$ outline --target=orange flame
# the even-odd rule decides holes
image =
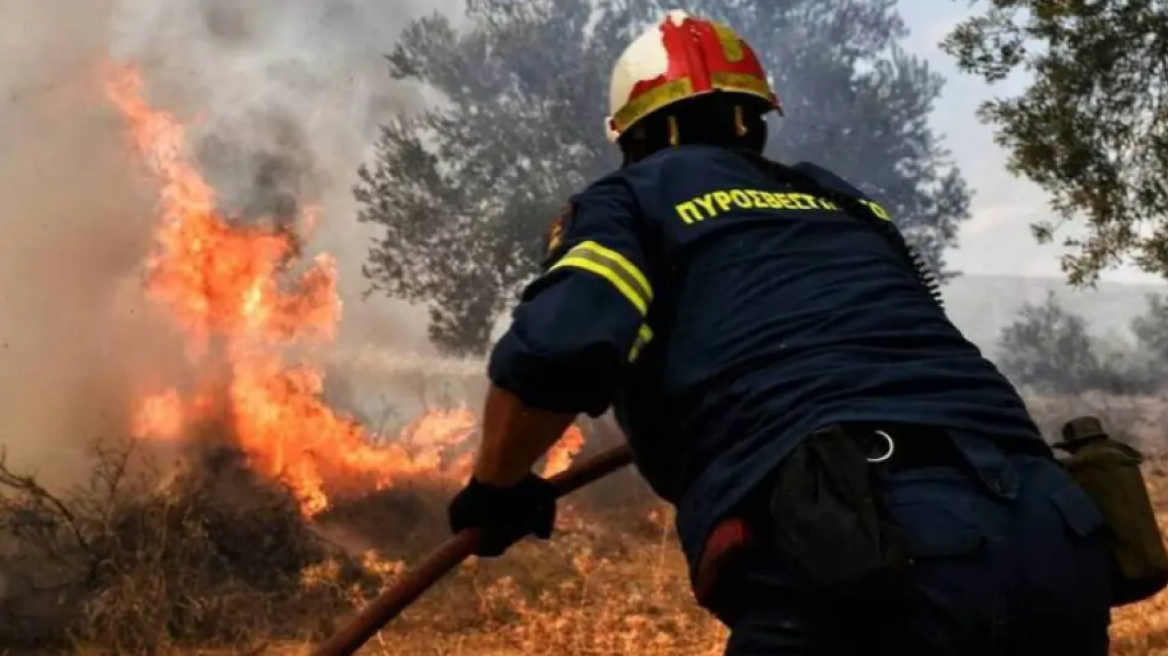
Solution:
[[[147,264],[147,294],[164,307],[189,339],[189,356],[200,372],[198,392],[186,400],[173,388],[140,398],[133,409],[131,430],[141,438],[179,439],[201,422],[215,420],[226,425],[229,438],[248,455],[250,466],[266,475],[283,478],[301,498],[304,513],[312,515],[329,506],[329,495],[385,488],[401,476],[439,476],[446,480],[464,480],[472,468],[469,455],[454,456],[475,431],[476,419],[468,409],[430,411],[415,420],[394,439],[378,441],[357,423],[332,411],[322,400],[322,374],[310,365],[287,362],[289,346],[331,341],[341,315],[333,259],[319,254],[305,272],[295,278],[289,269],[301,255],[294,230],[235,223],[218,209],[215,192],[191,162],[183,126],[172,115],[151,107],[144,98],[142,78],[135,68],[127,68],[114,75],[107,86],[109,98],[126,121],[134,146],[160,186],[157,247]],[[550,475],[565,469],[584,441],[579,429],[573,428],[549,455],[543,474]],[[303,231],[316,217],[302,216],[298,228]]]
[[[246,350],[274,339],[283,344],[298,339],[331,338],[340,313],[333,259],[320,254],[292,291],[281,291],[277,283],[288,278],[287,268],[295,251],[292,233],[231,224],[217,211],[215,193],[189,161],[185,130],[170,114],[152,109],[142,97],[142,79],[135,69],[126,69],[108,85],[109,97],[129,124],[134,143],[160,182],[162,225],[156,234],[160,249],[149,261],[148,292],[167,306],[178,323],[187,331],[200,353],[205,351],[212,334],[228,337],[229,348]]]
[[[184,402],[176,390],[168,390],[162,393],[145,398],[134,411],[131,421],[131,432],[135,435],[148,435],[167,440],[176,440],[182,436],[186,424]]]
[[[568,469],[574,458],[582,448],[584,443],[584,435],[577,426],[571,426],[564,434],[559,441],[548,453],[541,475],[545,477],[553,476]]]

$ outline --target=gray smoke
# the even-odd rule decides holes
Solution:
[[[378,125],[395,112],[416,110],[425,100],[425,92],[390,82],[382,60],[397,32],[410,18],[457,2],[387,0],[166,0],[0,0],[0,157],[0,441],[18,462],[51,463],[42,473],[69,479],[80,441],[124,430],[127,394],[151,374],[164,382],[181,357],[181,345],[140,293],[141,264],[150,251],[155,186],[143,180],[128,153],[124,126],[105,101],[100,73],[108,60],[133,62],[142,68],[150,101],[189,122],[196,155],[226,209],[249,221],[264,215],[282,223],[309,204],[319,210],[318,228],[305,246],[307,252],[328,251],[337,258],[345,307],[341,346],[349,352],[426,352],[423,317],[409,308],[379,299],[360,302],[367,235],[357,224],[349,189]]]
[[[322,215],[313,246],[333,253],[339,259],[347,314],[346,329],[358,329],[372,306],[356,302],[365,285],[359,271],[367,246],[367,234],[356,225],[350,191],[357,165],[364,159],[378,125],[394,113],[419,108],[424,100],[422,91],[389,81],[383,57],[391,48],[397,31],[412,17],[447,3],[363,0],[308,1],[304,0],[254,0],[243,4],[234,0],[122,0],[113,18],[118,36],[111,44],[112,56],[145,64],[152,98],[188,117],[201,117],[192,134],[201,164],[227,210],[246,218],[264,216],[287,219],[307,204],[318,205]],[[381,320],[399,324],[402,310],[382,304]]]

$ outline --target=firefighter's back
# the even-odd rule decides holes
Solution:
[[[662,493],[680,503],[692,487],[702,499],[710,500],[708,486],[730,495],[759,483],[755,476],[742,476],[743,463],[755,463],[760,477],[802,437],[830,423],[853,421],[918,423],[984,430],[1031,440],[1038,435],[1019,396],[989,361],[955,328],[917,270],[886,229],[847,212],[833,197],[860,193],[829,172],[812,165],[796,165],[796,181],[779,181],[744,155],[716,147],[690,146],[662,152],[620,173],[640,200],[650,240],[647,245],[661,280],[650,321],[656,337],[619,409],[634,439],[644,461],[655,462],[654,449],[669,453],[669,471],[645,472]],[[878,222],[886,210],[862,196]],[[663,431],[672,436],[666,441],[653,436]]]
[[[1111,570],[1100,511],[1054,460],[1013,387],[948,320],[887,211],[831,172],[810,164],[783,166],[760,157],[770,137],[766,116],[785,112],[761,59],[730,26],[672,11],[631,42],[612,68],[606,133],[620,148],[626,166],[579,196],[577,230],[636,263],[607,256],[620,270],[603,271],[638,312],[623,307],[617,348],[580,348],[578,362],[610,363],[633,342],[614,405],[642,473],[659,493],[677,505],[677,526],[699,602],[729,625],[728,656],[787,653],[853,654],[882,649],[891,653],[960,655],[1051,653],[1102,656],[1107,653]],[[588,321],[569,304],[548,302],[549,314],[582,332],[599,330],[607,316],[597,311]]]
[[[658,492],[676,504],[678,529],[700,600],[732,628],[727,654],[777,653],[833,645],[843,654],[877,643],[902,653],[1021,654],[1044,650],[1093,655],[1106,652],[1108,568],[1100,543],[1100,513],[1053,462],[1017,391],[953,324],[878,205],[829,172],[810,164],[784,169],[730,150],[706,146],[673,148],[625,169],[617,176],[639,200],[646,253],[653,267],[657,293],[648,320],[654,334],[616,408],[644,475]],[[725,545],[722,530],[739,515],[752,532],[785,531],[796,540],[809,540],[831,520],[820,491],[799,499],[774,478],[808,476],[787,461],[819,431],[840,426],[862,431],[888,428],[901,450],[878,491],[907,540],[916,568],[902,583],[906,596],[865,612],[817,611],[816,596],[803,592],[797,554],[812,560],[862,549],[849,538],[825,539],[819,546],[787,553],[771,545],[731,571],[707,578]],[[814,516],[805,534],[793,523]],[[842,618],[847,630],[832,629],[833,618]]]

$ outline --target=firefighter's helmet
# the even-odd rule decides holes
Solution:
[[[664,19],[632,42],[620,56],[613,70],[610,85],[610,114],[606,125],[609,139],[614,142],[631,127],[656,111],[680,101],[718,91],[744,95],[762,101],[765,111],[775,110],[782,114],[782,108],[753,49],[731,28],[716,22],[691,16],[683,11],[675,10],[667,13]]]

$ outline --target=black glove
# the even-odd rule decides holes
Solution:
[[[542,539],[548,539],[552,533],[555,519],[557,490],[550,482],[531,473],[525,479],[510,487],[499,487],[483,483],[473,478],[465,488],[454,497],[447,510],[451,530],[456,533],[468,528],[480,528],[484,533],[476,554],[481,557],[498,557],[514,544],[531,533]]]

